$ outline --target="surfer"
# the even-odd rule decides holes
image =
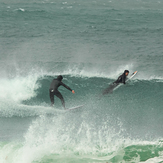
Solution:
[[[127,75],[128,77],[129,71],[127,70],[125,70],[123,74],[119,76],[117,80],[112,83],[114,83],[118,84],[119,83],[127,84],[125,82]]]
[[[53,81],[52,81],[49,89],[49,93],[51,102],[51,106],[55,105],[54,104],[54,95],[58,97],[61,101],[64,108],[65,110],[66,108],[65,107],[65,103],[64,99],[62,95],[58,90],[58,87],[62,85],[63,86],[69,90],[74,94],[76,92],[62,82],[63,77],[60,75],[56,78],[58,79],[53,79]]]
[[[120,83],[127,84],[125,83],[126,79],[127,75],[128,77],[129,71],[127,70],[125,70],[123,74],[119,76],[117,80],[112,83],[109,87],[104,90],[103,89],[102,95],[109,94],[107,93],[112,93],[114,88],[120,84]]]

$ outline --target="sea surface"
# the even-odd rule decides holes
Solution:
[[[163,0],[0,0],[0,163],[163,163]],[[55,97],[55,106],[50,108],[49,89],[51,81],[59,75],[63,75],[63,82],[75,91],[75,95],[63,87],[58,88],[65,99],[67,108],[71,108],[75,106],[84,105],[84,107],[69,111],[64,110],[59,99]],[[102,91],[106,88],[122,74],[126,69],[130,71],[129,76],[136,70],[139,72],[133,78],[110,94],[101,97]]]

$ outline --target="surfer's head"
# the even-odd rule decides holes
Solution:
[[[63,78],[60,74],[57,78],[57,80],[62,81]]]
[[[129,71],[127,70],[125,70],[124,73],[127,77],[129,73]]]

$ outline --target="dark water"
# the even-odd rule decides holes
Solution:
[[[163,129],[162,125],[163,121],[163,103],[162,99],[163,95],[163,78],[162,74],[163,52],[162,44],[163,40],[163,1],[146,0],[119,0],[109,1],[105,0],[97,1],[83,1],[79,0],[75,1],[57,1],[51,0],[43,1],[33,0],[27,1],[23,0],[5,1],[0,0],[0,116],[0,162],[5,163],[49,163],[53,162],[72,163],[99,163],[148,162],[163,162],[163,148],[162,141]],[[63,87],[59,88],[65,99],[66,103],[66,107],[70,108],[78,105],[85,104],[82,108],[71,111],[64,111],[62,107],[59,99],[55,98],[55,107],[51,109],[48,91],[50,83],[54,77],[61,74],[64,77],[63,82],[76,91],[75,95]],[[131,73],[137,70],[138,74],[125,85],[121,86],[111,94],[104,96],[99,100],[100,93],[121,74],[127,68]]]

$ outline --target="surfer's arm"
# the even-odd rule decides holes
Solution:
[[[113,82],[113,84],[117,83],[115,84],[119,83],[122,83],[122,75],[120,75],[117,80]]]
[[[74,90],[73,90],[65,84],[61,82],[61,85],[68,89],[69,90],[73,93],[75,93]]]
[[[122,75],[122,83],[125,84],[126,84],[125,81],[125,77],[126,79],[125,75]]]

